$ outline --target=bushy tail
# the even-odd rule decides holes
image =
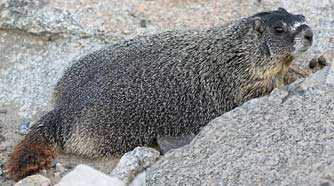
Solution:
[[[53,110],[42,117],[38,122],[34,124],[29,132],[26,136],[20,143],[16,145],[13,152],[11,153],[9,161],[7,165],[7,169],[10,176],[13,180],[17,181],[27,176],[31,175],[40,171],[40,170],[50,168],[51,162],[55,157],[57,153],[57,146],[59,138],[58,138],[61,127],[61,121],[58,110]]]

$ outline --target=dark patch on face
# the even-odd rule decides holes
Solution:
[[[279,10],[267,12],[262,12],[254,15],[253,17],[260,17],[265,23],[271,27],[276,26],[275,24],[278,24],[283,22],[291,26],[293,25],[297,22],[305,22],[305,17],[302,15],[295,15],[288,12],[284,9],[282,8],[277,9]]]
[[[301,41],[300,39],[307,40],[312,44],[312,33],[309,27],[305,24],[302,23],[305,22],[305,17],[302,15],[298,15],[292,14],[288,12],[282,8],[277,9],[279,10],[258,13],[252,16],[253,22],[259,18],[260,18],[266,28],[265,31],[260,33],[262,40],[266,46],[265,50],[269,50],[271,55],[280,58],[289,55],[296,50],[307,50],[309,46],[306,46],[308,42]],[[299,37],[298,44],[298,48],[296,48],[296,38]],[[302,46],[304,42],[305,46]]]

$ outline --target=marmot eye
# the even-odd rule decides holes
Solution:
[[[281,27],[276,27],[274,28],[276,33],[283,33],[284,31],[285,30]]]

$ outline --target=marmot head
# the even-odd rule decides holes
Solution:
[[[277,58],[285,57],[289,55],[294,55],[299,53],[304,52],[311,46],[313,39],[313,34],[311,28],[306,24],[304,15],[295,15],[288,12],[282,8],[277,9],[279,10],[267,12],[262,12],[254,15],[250,17],[252,20],[253,28],[256,32],[257,37],[262,41],[261,43],[265,48],[268,55],[272,57]]]

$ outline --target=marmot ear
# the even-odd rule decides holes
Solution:
[[[263,21],[260,17],[254,17],[253,20],[253,29],[261,34],[265,31],[266,27],[264,22]]]
[[[287,10],[281,7],[279,7],[278,10],[279,11],[286,13],[288,13]]]

